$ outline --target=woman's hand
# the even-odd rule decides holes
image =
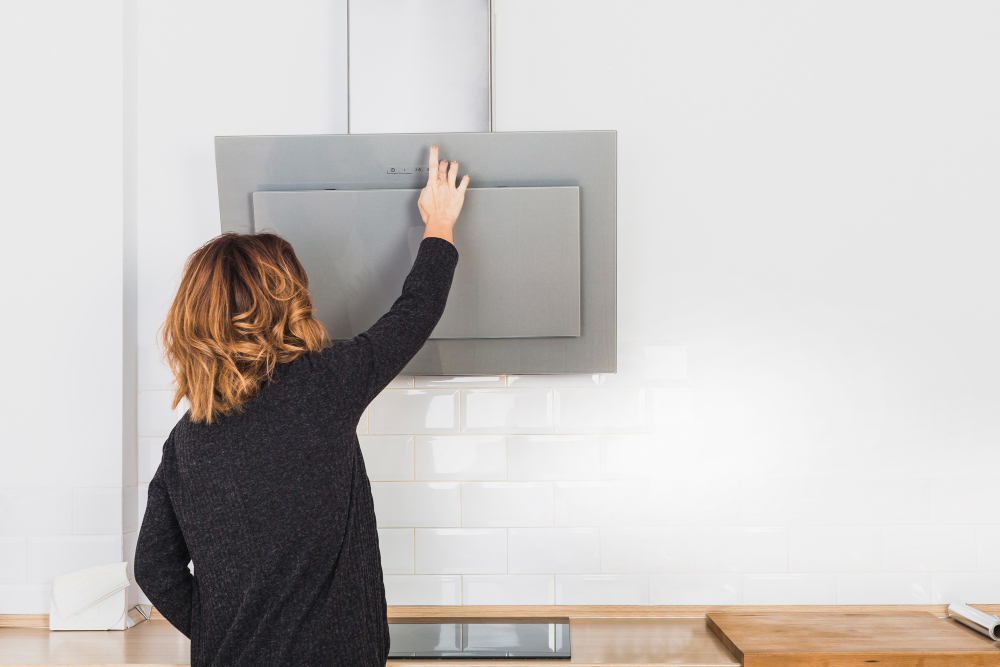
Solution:
[[[458,164],[455,160],[450,163],[446,160],[438,161],[438,148],[435,143],[430,149],[428,165],[428,180],[418,199],[418,208],[426,226],[424,238],[431,236],[437,236],[453,243],[452,230],[464,203],[465,192],[470,178],[467,174],[456,187]]]

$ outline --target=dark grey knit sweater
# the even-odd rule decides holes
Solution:
[[[136,581],[162,615],[191,639],[191,666],[385,665],[389,647],[387,616],[373,500],[355,429],[364,409],[422,347],[443,314],[458,258],[456,247],[438,236],[423,239],[401,294],[390,310],[364,333],[277,367],[273,379],[237,413],[206,426],[181,417],[164,444],[162,460],[149,485],[148,502],[138,538],[134,568]]]

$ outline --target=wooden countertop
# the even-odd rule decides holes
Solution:
[[[145,667],[162,667],[166,665],[190,665],[190,641],[165,620],[151,620],[124,631],[50,631],[45,628],[0,628],[0,665],[6,667],[16,665],[84,665],[92,667],[108,667],[122,665],[141,665]]]
[[[545,667],[564,665],[601,667],[639,665],[671,665],[675,667],[727,667],[740,664],[710,629],[704,616],[710,612],[748,613],[777,612],[802,614],[840,612],[898,613],[902,611],[922,611],[945,617],[946,605],[889,605],[885,606],[727,606],[696,607],[632,606],[541,606],[519,607],[490,606],[390,607],[390,622],[443,621],[469,622],[479,620],[503,621],[528,620],[570,621],[573,658],[518,660],[394,659],[387,662],[390,667],[432,666],[467,667],[474,665]],[[187,639],[167,622],[156,617],[129,630],[96,632],[54,632],[47,630],[47,618],[39,615],[0,618],[0,624],[36,625],[44,627],[0,627],[0,667],[31,665],[84,665],[92,667],[131,665],[154,667],[189,664],[190,645]],[[991,614],[1000,612],[1000,605],[976,605]]]
[[[708,627],[705,619],[606,618],[594,619],[571,619],[572,659],[529,659],[525,660],[481,659],[392,659],[386,664],[390,667],[446,665],[450,667],[516,666],[549,667],[570,663],[577,667],[595,666],[664,665],[695,667],[734,667],[740,664]],[[190,644],[184,636],[166,621],[154,619],[126,631],[77,632],[52,632],[43,628],[0,628],[0,665],[84,665],[106,667],[112,665],[142,665],[146,667],[189,664]]]

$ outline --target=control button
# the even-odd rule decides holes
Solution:
[[[387,167],[386,172],[388,174],[404,174],[404,175],[420,173],[426,173],[429,168],[425,165],[419,165],[417,166],[391,166]]]

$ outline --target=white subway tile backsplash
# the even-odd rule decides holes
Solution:
[[[557,526],[640,526],[647,524],[647,491],[645,482],[637,481],[599,481],[583,482],[555,482],[555,522]]]
[[[459,413],[460,389],[428,388],[426,389],[385,389],[369,404],[369,433],[376,434],[459,433]]]
[[[556,574],[556,605],[642,605],[649,604],[649,580],[647,574],[585,574],[581,575],[565,574]]]
[[[1000,525],[978,526],[976,535],[978,559],[977,558],[978,569],[984,571],[989,571],[1000,572]]]
[[[162,451],[165,440],[165,437],[143,437],[138,439],[138,479],[139,483],[147,483],[151,480],[159,466],[162,456]]]
[[[53,577],[85,568],[123,561],[123,542],[121,534],[112,536],[28,536],[27,541],[27,557],[26,578],[28,583],[51,584]]]
[[[958,572],[976,569],[976,532],[974,526],[960,526],[918,525],[914,526],[887,526],[882,529],[882,545],[883,571],[919,571]]]
[[[645,356],[646,378],[650,380],[687,380],[687,347],[679,345],[645,345],[644,350]]]
[[[554,522],[554,497],[552,484],[547,482],[463,482],[462,487],[462,526],[479,527],[517,527],[552,526]]]
[[[378,527],[457,527],[461,525],[461,494],[459,482],[371,482]]]
[[[929,499],[930,509],[930,523],[951,524],[971,523],[976,524],[988,524],[1000,521],[1000,514],[997,510],[996,497],[996,486],[981,479],[936,479],[930,481]]]
[[[79,488],[73,489],[73,533],[77,535],[117,535],[122,533],[123,505],[123,497],[122,488]]]
[[[551,433],[553,422],[553,403],[552,390],[541,388],[508,388],[504,389],[462,389],[462,433],[502,433],[506,434],[529,433]]]
[[[137,488],[138,500],[138,516],[140,527],[146,510],[148,495],[148,483],[140,483]]]
[[[73,489],[47,488],[26,488],[24,489],[0,489],[0,534],[9,535],[27,535],[68,534],[72,533],[73,512]]]
[[[364,434],[369,433],[369,424],[370,406],[367,406],[360,417],[357,425],[356,426],[356,434]]]
[[[739,482],[740,507],[743,525],[757,526],[796,525],[815,525],[832,524],[836,522],[836,502],[838,487],[835,481],[821,478],[745,478]]]
[[[51,590],[51,584],[0,584],[0,614],[46,614],[50,612]]]
[[[950,604],[954,603],[977,604],[995,604],[1000,598],[1000,572],[984,573],[941,572],[931,574],[931,602],[935,604]]]
[[[852,605],[895,604],[927,604],[931,602],[931,576],[925,573],[846,573],[837,575],[837,603]]]
[[[508,572],[512,574],[591,573],[600,572],[600,537],[598,528],[510,528],[508,532]]]
[[[513,375],[507,376],[507,386],[512,387],[596,387],[600,385],[600,374],[573,374],[569,375],[547,374],[540,375]]]
[[[618,349],[617,373],[600,374],[602,385],[611,386],[654,386],[659,384],[676,383],[687,380],[687,347],[660,341],[629,341],[619,340]]]
[[[555,605],[555,575],[464,575],[463,580],[463,604],[473,605]]]
[[[653,380],[687,380],[687,347],[679,345],[647,345],[645,349],[647,373],[647,378]]]
[[[660,477],[667,460],[668,449],[662,438],[655,434],[600,434],[600,475],[602,479],[615,480],[642,480]]]
[[[911,524],[926,523],[929,517],[928,502],[928,480],[916,479],[849,479],[840,481],[836,501],[837,522],[843,524]]]
[[[505,573],[507,569],[507,531],[503,529],[479,528],[451,528],[447,529],[415,529],[415,571],[419,574],[494,574]]]
[[[137,485],[122,487],[122,528],[123,532],[129,532],[138,530],[139,524],[138,506],[139,502],[138,498],[139,490]]]
[[[602,385],[615,386],[638,387],[646,386],[649,382],[647,376],[648,362],[646,358],[643,343],[625,340],[620,338],[617,345],[616,373],[601,373],[599,377]]]
[[[414,529],[406,528],[377,528],[383,574],[414,574]]]
[[[600,529],[601,573],[655,573],[690,572],[695,570],[695,531],[694,527],[606,527]]]
[[[173,382],[173,375],[170,368],[163,359],[161,350],[158,345],[153,344],[149,345],[139,345],[137,350],[138,358],[138,390],[170,390]]]
[[[362,435],[358,437],[366,469],[370,481],[408,481],[414,479],[414,437],[405,435]]]
[[[597,479],[600,475],[600,441],[598,435],[512,435],[507,438],[508,448],[508,477],[512,480],[578,480]]]
[[[123,416],[123,445],[121,453],[121,474],[120,481],[116,479],[103,482],[78,482],[79,486],[88,486],[92,484],[106,484],[111,485],[119,483],[123,486],[135,486],[138,482],[138,440],[134,432],[134,426],[129,425],[132,423],[131,415]],[[112,469],[114,474],[117,470]],[[131,412],[126,409],[126,413]]]
[[[169,435],[177,421],[183,416],[187,409],[187,400],[182,400],[176,408],[171,408],[173,397],[173,390],[151,390],[149,391],[140,391],[138,395],[138,421],[139,435],[148,437],[159,436],[165,437]]]
[[[647,408],[647,422],[650,430],[659,431],[676,423],[688,423],[694,421],[694,396],[693,389],[689,387],[651,387],[646,389]]]
[[[458,575],[385,575],[383,578],[387,605],[458,605],[462,603],[462,577]]]
[[[154,389],[170,389],[174,379],[174,375],[170,368],[163,359],[163,353],[158,345],[139,345],[137,352],[139,358],[138,373],[139,389],[144,391]]]
[[[742,500],[738,482],[722,478],[708,478],[704,479],[682,479],[666,481],[648,481],[649,525],[724,525],[737,523],[741,514]]]
[[[877,526],[795,526],[788,529],[788,551],[789,571],[794,572],[867,572],[881,570],[881,529]]]
[[[505,435],[421,435],[416,437],[416,479],[421,480],[503,480],[507,478],[507,448]]]
[[[710,526],[702,526],[695,529],[694,540],[696,547],[696,569],[700,572],[745,572],[758,573],[781,572],[788,570],[788,542],[787,529],[782,527]]]
[[[687,383],[687,347],[667,345],[639,345],[636,365],[620,374],[448,377],[403,375],[393,380],[361,416],[357,429],[376,505],[388,604],[914,604],[994,601],[1000,597],[1000,528],[994,515],[991,486],[973,471],[966,477],[933,478],[933,467],[920,476],[858,468],[859,452],[827,453],[830,468],[797,474],[774,458],[790,450],[779,442],[740,453],[740,443],[706,449],[721,434],[696,421],[695,389]],[[159,377],[141,386],[137,488],[0,489],[0,614],[11,598],[20,602],[5,613],[47,612],[49,583],[56,574],[122,558],[133,564],[138,514],[144,513],[147,486],[158,466],[165,438],[187,405],[169,410],[172,393]],[[739,474],[738,467],[753,458],[775,478]]]
[[[137,544],[138,534],[138,530],[122,533],[122,542],[123,558],[127,563],[127,567],[126,574],[130,579],[134,579],[134,567],[135,555]]]
[[[835,604],[837,591],[836,575],[832,574],[744,574],[743,579],[743,604],[800,604],[804,605],[815,604]]]
[[[628,387],[609,388],[554,388],[555,433],[603,433],[644,431],[646,424],[646,398],[644,389]]]
[[[506,376],[415,376],[414,381],[414,387],[484,387],[488,388],[507,387]]]
[[[733,605],[742,603],[742,574],[699,573],[693,574],[682,573],[680,574],[653,574],[649,575],[650,585],[650,604],[657,605]]]
[[[0,584],[21,584],[26,583],[27,551],[27,538],[23,536],[0,536]]]

